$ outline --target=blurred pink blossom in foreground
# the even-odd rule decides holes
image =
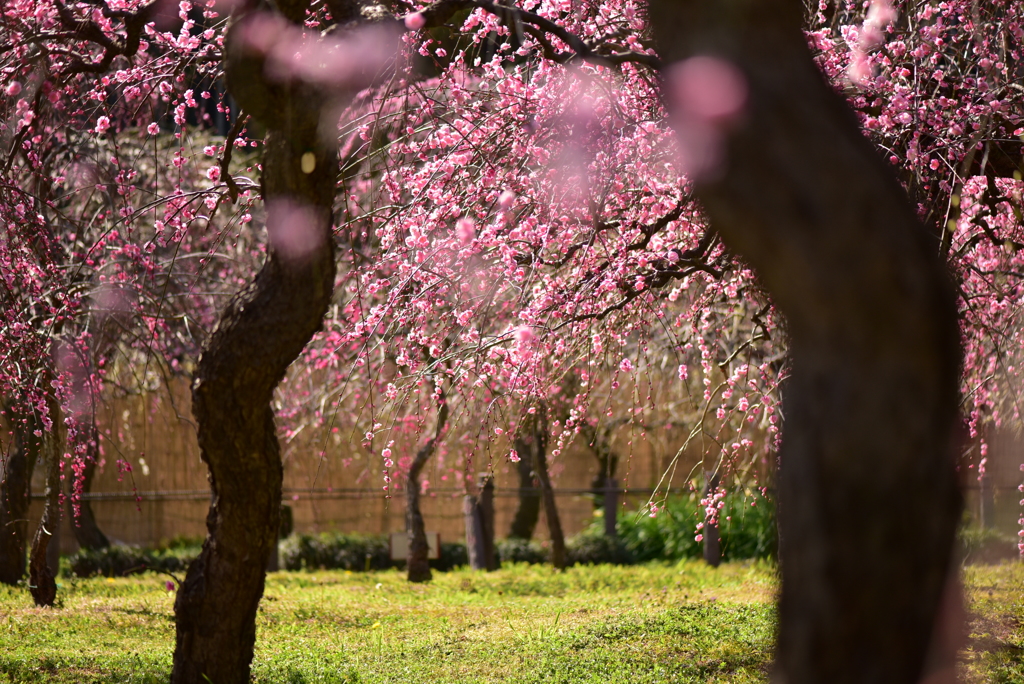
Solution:
[[[326,236],[323,214],[312,207],[301,204],[288,199],[278,197],[270,199],[267,204],[267,229],[270,246],[285,262],[301,262],[322,246]]]
[[[279,16],[269,13],[261,13],[248,18],[239,31],[244,45],[251,51],[266,56],[265,71],[269,78],[279,81],[303,80],[309,83],[338,89],[359,90],[369,85],[395,58],[400,44],[398,30],[392,25],[371,25],[324,36],[300,29]]]
[[[672,121],[680,148],[679,156],[680,170],[695,180],[708,181],[716,179],[721,173],[724,153],[725,131],[742,115],[748,94],[746,79],[738,67],[725,60],[709,56],[697,56],[671,66],[667,78],[668,97],[672,112]]]

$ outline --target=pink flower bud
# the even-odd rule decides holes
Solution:
[[[20,82],[16,81],[11,81],[8,85],[5,91],[7,96],[14,97],[20,94],[22,90],[22,86]]]

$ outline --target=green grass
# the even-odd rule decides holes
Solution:
[[[559,574],[544,566],[514,565],[490,574],[462,570],[437,574],[429,585],[409,585],[397,570],[354,574],[346,571],[283,572],[270,575],[258,619],[258,643],[253,668],[254,681],[266,683],[477,682],[767,682],[775,621],[772,603],[777,584],[773,566],[761,562],[730,563],[714,570],[694,560],[675,565],[579,566]],[[53,609],[34,608],[25,589],[0,586],[0,682],[150,682],[167,682],[174,636],[173,595],[164,589],[165,576],[146,574],[116,579],[61,580],[61,605]],[[965,682],[1024,682],[1024,563],[1006,563],[992,566],[970,566],[965,572],[969,635],[962,653],[961,673]]]
[[[356,574],[342,571],[271,573],[258,618],[258,642],[253,667],[254,681],[267,683],[388,682],[765,682],[772,644],[774,569],[761,563],[727,564],[716,571],[691,560],[678,565],[588,566],[557,573],[545,566],[514,565],[490,574],[462,570],[437,574],[429,585],[409,585],[397,570]],[[34,609],[25,590],[0,587],[0,682],[166,682],[174,639],[173,595],[164,589],[165,577],[150,574],[114,579],[62,580],[60,608]]]

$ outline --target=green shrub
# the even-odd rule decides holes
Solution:
[[[122,545],[114,545],[103,549],[95,550],[82,549],[71,556],[68,563],[71,574],[78,577],[104,576],[109,577],[123,576],[148,571],[179,573],[185,571],[190,563],[199,555],[200,547],[192,545],[179,545],[173,548],[153,549]]]
[[[523,562],[533,564],[547,563],[549,554],[538,542],[520,538],[507,538],[496,543],[499,558],[503,562]]]
[[[698,496],[692,493],[684,496],[675,496],[659,509],[653,518],[645,509],[624,514],[618,519],[616,528],[621,545],[627,554],[622,558],[637,562],[660,560],[670,561],[701,557],[703,550],[702,543],[695,541],[697,523],[704,518]],[[748,493],[741,490],[728,493],[720,513],[719,528],[723,560],[732,560],[775,557],[777,544],[774,509],[773,504],[754,489]],[[590,539],[603,536],[604,522],[602,516],[596,516],[590,527],[578,536]],[[580,548],[593,543],[575,539],[570,542]]]
[[[430,564],[432,568],[442,571],[449,571],[461,566],[469,565],[468,552],[465,544],[460,542],[442,542],[440,552],[440,558],[436,560],[431,560]]]
[[[621,538],[611,538],[604,535],[603,524],[600,529],[596,530],[592,527],[568,539],[566,543],[567,559],[567,564],[572,565],[582,564],[587,565],[603,564],[628,565],[635,563],[635,556]]]
[[[354,571],[387,569],[400,564],[391,560],[388,537],[384,535],[347,534],[339,532],[327,532],[318,534],[296,534],[282,541],[280,547],[280,566],[286,570],[341,569]],[[468,563],[468,557],[464,543],[441,543],[440,559],[430,560],[430,566],[438,570],[446,571]]]
[[[388,539],[384,536],[351,534],[336,532],[328,532],[319,534],[295,534],[280,543],[280,566],[286,570],[339,569],[356,571],[385,569],[393,566],[389,551]]]
[[[983,528],[977,525],[965,524],[959,529],[958,537],[962,563],[991,563],[1018,558],[1020,554],[1017,545],[1017,538],[1009,534],[990,528]]]

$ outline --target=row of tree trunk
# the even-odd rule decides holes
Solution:
[[[49,410],[53,430],[41,431],[42,422],[33,415],[23,421],[15,418],[10,410],[5,412],[12,439],[4,459],[0,484],[0,583],[15,586],[28,575],[33,598],[40,605],[52,605],[55,599],[55,575],[58,568],[61,484],[60,469],[66,441],[62,426],[60,407],[54,402],[50,402]],[[79,547],[93,550],[108,547],[110,542],[99,527],[88,499],[74,499],[72,490],[80,484],[82,493],[89,491],[95,471],[98,454],[98,432],[94,425],[87,425],[88,447],[81,482],[67,477],[68,489],[65,493],[66,513],[72,522],[71,528]],[[44,511],[38,527],[33,536],[28,563],[29,541],[29,523],[28,514],[31,495],[31,481],[37,462],[45,469]]]

